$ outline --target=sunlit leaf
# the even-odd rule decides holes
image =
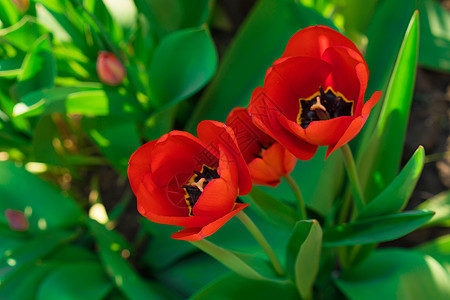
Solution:
[[[446,191],[442,192],[435,196],[425,201],[418,206],[417,209],[434,211],[436,213],[424,226],[443,226],[450,227],[450,190]]]

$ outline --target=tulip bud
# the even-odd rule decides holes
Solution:
[[[20,12],[21,13],[23,14],[24,13],[28,10],[29,6],[29,0],[11,0],[11,1]]]
[[[126,69],[118,58],[112,53],[104,51],[100,51],[98,56],[97,61],[96,67],[98,76],[103,83],[109,85],[115,86],[120,84],[124,79],[126,75]]]
[[[5,216],[8,222],[10,229],[17,231],[24,231],[28,230],[29,226],[29,224],[28,220],[24,214],[23,212],[17,210],[7,209],[5,212]]]

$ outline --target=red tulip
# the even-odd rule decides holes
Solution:
[[[249,106],[249,110],[253,121],[258,127],[278,141],[297,157],[303,160],[308,160],[316,153],[318,146],[328,146],[326,157],[355,137],[366,121],[372,108],[377,102],[381,96],[381,92],[375,92],[365,104],[364,97],[367,85],[369,73],[366,63],[361,54],[353,43],[343,35],[325,26],[312,26],[297,32],[290,40],[281,59],[274,62],[273,67],[269,68],[266,74],[264,86],[254,90]]]
[[[249,204],[234,203],[238,195],[246,195],[251,189],[252,185],[248,169],[238,148],[234,134],[231,128],[219,122],[211,121],[203,121],[197,126],[198,139],[187,132],[173,131],[156,140],[147,143],[138,149],[130,158],[128,172],[131,187],[137,198],[138,210],[142,215],[154,222],[185,227],[185,229],[173,234],[172,238],[191,241],[199,240],[214,233],[230,219]]]
[[[288,151],[281,145],[254,125],[246,108],[236,108],[231,111],[225,123],[232,128],[236,136],[237,142],[241,152],[248,166],[251,178],[253,183],[262,185],[275,186],[279,184],[281,177],[289,174],[294,168],[297,160],[295,156]]]
[[[23,14],[24,13],[28,10],[29,6],[29,0],[11,0],[11,1],[19,11],[19,12]]]
[[[97,60],[96,69],[100,80],[105,84],[113,86],[119,85],[124,79],[126,75],[126,70],[121,61],[112,53],[104,51],[100,51]]]
[[[11,230],[18,231],[25,231],[29,229],[29,223],[27,218],[22,211],[15,210],[11,209],[6,209],[5,212],[5,216],[7,220],[9,226]]]

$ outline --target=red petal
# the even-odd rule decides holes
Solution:
[[[324,51],[328,48],[334,46],[342,46],[347,47],[357,52],[362,56],[352,41],[351,41],[343,35],[328,27],[319,25],[317,26],[311,26],[301,30],[292,36],[287,45],[282,57],[293,56],[306,56],[318,58],[321,58]]]
[[[216,219],[221,217],[230,212],[234,205],[237,197],[238,188],[237,184],[238,174],[237,166],[232,156],[229,155],[222,145],[219,145],[220,153],[219,167],[217,170],[221,178],[211,180],[207,185],[193,208],[193,215],[198,216],[210,216]]]
[[[350,124],[355,117],[351,116],[344,117],[339,117],[332,119],[328,120],[316,121],[311,122],[308,127],[304,131],[306,136],[305,140],[312,144],[323,146],[334,144],[337,142],[347,129]]]
[[[250,175],[246,164],[237,144],[233,130],[223,123],[215,121],[206,120],[199,123],[197,130],[198,137],[208,146],[218,150],[219,145],[222,145],[233,158],[236,162],[239,174],[238,180],[239,188],[239,195],[244,195],[250,192],[252,185]]]
[[[366,121],[369,116],[370,112],[373,107],[379,100],[383,92],[377,91],[372,96],[364,105],[361,116],[354,119],[348,128],[339,140],[335,145],[331,145],[328,147],[325,159],[327,159],[330,154],[340,147],[347,143],[351,140],[357,135],[364,125]]]
[[[360,54],[348,48],[342,47],[332,47],[327,49],[323,54],[322,59],[330,63],[333,67],[333,71],[327,79],[327,87],[331,86],[335,92],[338,92],[344,95],[347,100],[353,100],[355,105],[354,110],[354,115],[358,116],[361,110],[365,92],[367,85],[369,74],[367,66],[364,60],[360,55]]]
[[[234,216],[250,204],[236,203],[233,210],[224,216],[216,220],[201,228],[187,228],[173,234],[172,238],[181,240],[192,241],[197,241],[209,236],[216,232],[220,228]]]
[[[150,172],[151,168],[150,164],[151,154],[154,146],[157,140],[151,141],[145,144],[135,151],[130,158],[128,170],[127,169],[128,176],[132,190],[136,193],[139,186],[142,182],[145,175]]]
[[[199,139],[186,132],[177,131],[173,131],[161,137],[154,146],[151,159],[151,169],[155,183],[160,186],[165,186],[171,183],[175,177],[181,178],[187,180],[194,175],[193,170],[201,171],[203,163],[212,168],[217,168],[218,158],[207,150]],[[185,182],[180,183],[185,185]]]
[[[249,107],[249,111],[251,114],[253,122],[262,130],[275,139],[285,147],[294,155],[298,158],[303,160],[307,160],[313,157],[318,147],[310,144],[304,141],[293,133],[290,128],[286,128],[279,123],[279,118],[287,118],[272,105],[272,101],[267,101],[267,97],[262,89],[256,89],[252,96]]]
[[[296,120],[299,112],[299,98],[306,99],[310,97],[315,93],[319,91],[319,86],[324,86],[326,78],[328,77],[332,69],[331,65],[324,61],[317,59],[305,57],[291,57],[273,66],[266,76],[264,84],[264,92],[268,98],[266,101],[270,100],[275,108],[284,114],[289,120]]]
[[[233,109],[227,117],[226,124],[233,129],[239,148],[247,164],[251,161],[261,152],[262,146],[267,147],[274,143],[275,140],[266,134],[254,125],[248,112],[247,108],[238,107]]]

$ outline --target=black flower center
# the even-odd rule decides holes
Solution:
[[[193,171],[194,175],[190,178],[187,185],[180,186],[185,190],[185,200],[187,205],[189,209],[189,215],[193,216],[192,209],[198,200],[204,189],[211,180],[215,179],[220,177],[216,169],[203,165],[201,171]]]
[[[297,119],[297,123],[305,130],[312,121],[316,121],[332,119],[337,117],[346,116],[352,116],[354,111],[354,100],[348,100],[341,94],[333,91],[331,87],[326,90],[326,92],[319,86],[319,92],[317,92],[307,99],[299,99],[299,111]]]

